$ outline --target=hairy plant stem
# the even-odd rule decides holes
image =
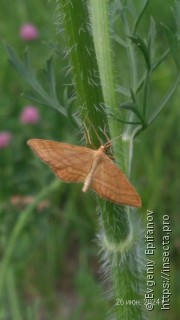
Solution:
[[[88,129],[88,132],[91,139],[90,143],[96,148],[100,146],[99,136],[105,143],[105,136],[100,128],[107,126],[107,122],[104,109],[103,108],[103,99],[102,90],[99,81],[99,75],[92,37],[90,32],[88,8],[85,0],[79,0],[75,3],[68,0],[62,0],[60,4],[64,29],[67,41],[67,50],[70,61],[70,65],[69,68],[72,69],[73,84],[75,88],[78,109],[80,110],[80,115],[82,120]],[[96,131],[98,135],[97,137]]]
[[[107,265],[108,263],[111,270],[112,282],[113,299],[120,297],[123,299],[127,299],[131,300],[135,299],[139,296],[138,285],[138,269],[136,257],[130,249],[133,245],[134,240],[134,236],[130,221],[128,218],[128,212],[127,207],[113,205],[110,203],[106,202],[104,206],[101,205],[103,232],[106,241],[102,241],[102,246],[105,252],[109,252],[108,258],[103,262]],[[93,35],[101,82],[104,100],[107,109],[113,113],[113,111],[117,110],[117,101],[115,87],[115,82],[110,35],[108,9],[109,0],[102,1],[90,0],[90,10]],[[129,165],[129,160],[131,161],[132,157],[129,159],[129,155],[132,155],[132,139],[125,139],[123,140],[118,138],[117,143],[113,144],[114,151],[117,163],[118,163],[123,171],[127,173]],[[128,311],[128,307],[124,306],[114,310],[117,319],[129,319],[133,311],[134,319],[139,319],[141,316],[140,308],[131,306]],[[123,128],[116,122],[110,119],[108,121],[111,137],[115,137],[123,133]],[[131,267],[133,263],[134,267],[132,271]],[[118,152],[120,148],[121,152]],[[134,253],[136,250],[134,247]],[[131,259],[131,265],[129,263]]]
[[[108,123],[111,139],[122,134],[122,127],[115,121],[107,117],[107,111],[112,111],[117,110],[117,101],[115,89],[115,80],[111,52],[111,46],[109,29],[108,0],[89,0],[90,23],[86,1],[80,0],[75,5],[71,2],[67,0],[61,0],[64,25],[67,38],[70,59],[72,66],[73,76],[73,80],[78,100],[80,103],[80,111],[82,119],[86,122],[86,116],[89,118],[99,135],[103,137],[101,129]],[[105,274],[112,279],[111,295],[113,302],[118,298],[133,300],[139,297],[138,271],[136,246],[134,236],[134,231],[130,223],[128,216],[129,211],[127,207],[119,206],[103,200],[98,200],[99,204],[101,216],[101,221],[102,233],[100,237],[100,243],[105,258],[103,262]],[[126,139],[117,139],[113,143],[113,148],[115,156],[117,162],[125,173],[128,171],[129,153],[125,151],[131,146],[131,141]],[[133,319],[140,319],[139,315],[141,314],[140,307],[136,306],[124,306],[120,308],[116,307],[112,312],[116,314],[116,319],[131,319],[132,313],[137,314]],[[97,144],[97,139],[90,129],[91,140]],[[91,23],[93,38],[87,27]],[[94,42],[93,46],[92,38]],[[93,75],[96,75],[95,79]]]

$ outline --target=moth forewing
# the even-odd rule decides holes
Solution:
[[[133,186],[117,166],[105,153],[105,148],[108,146],[101,146],[98,150],[94,150],[87,148],[64,143],[51,141],[42,139],[31,139],[27,141],[27,143],[41,160],[50,166],[50,167],[56,174],[59,178],[66,182],[85,182],[82,191],[86,192],[90,187],[99,194],[99,196],[115,203],[139,207],[141,206],[141,201],[139,196]]]

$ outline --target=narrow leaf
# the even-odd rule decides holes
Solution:
[[[177,36],[173,34],[169,28],[163,24],[162,24],[165,31],[166,36],[169,44],[170,50],[171,53],[176,66],[179,71],[180,68],[180,43],[177,38]]]
[[[138,48],[141,52],[145,60],[148,70],[150,70],[151,66],[151,64],[149,50],[144,40],[138,36],[139,37],[133,37],[129,36],[129,37]]]

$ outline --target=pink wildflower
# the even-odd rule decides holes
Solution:
[[[9,144],[12,138],[12,136],[10,132],[6,131],[2,131],[1,133],[0,131],[0,149],[6,148]]]
[[[37,109],[38,108],[36,108],[32,106],[26,106],[23,110],[20,116],[20,118],[21,122],[25,124],[29,123],[30,124],[34,124],[38,123],[40,118],[39,113]]]
[[[36,40],[39,36],[39,32],[36,26],[32,24],[25,24],[21,26],[20,31],[20,35],[21,39],[27,41]]]

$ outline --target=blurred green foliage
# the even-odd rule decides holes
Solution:
[[[99,264],[97,256],[98,249],[96,244],[92,241],[95,237],[98,221],[95,202],[91,194],[85,195],[81,193],[81,186],[61,183],[54,193],[49,194],[34,209],[16,244],[5,281],[5,290],[1,301],[0,314],[0,320],[11,319],[44,319],[104,319],[109,307],[103,298],[103,287],[98,275]],[[81,144],[81,134],[67,119],[54,110],[42,105],[36,105],[40,113],[40,122],[36,124],[23,124],[20,120],[20,115],[24,106],[35,104],[20,95],[25,90],[30,90],[23,80],[9,66],[4,48],[3,41],[10,43],[21,56],[27,45],[29,47],[32,64],[38,75],[43,80],[43,69],[47,59],[53,55],[56,73],[59,98],[63,102],[66,84],[71,83],[67,69],[67,61],[60,54],[56,54],[57,44],[61,44],[60,52],[64,51],[65,45],[63,35],[57,31],[55,22],[57,18],[54,3],[31,1],[17,1],[0,2],[0,29],[1,34],[0,55],[0,131],[6,130],[12,133],[12,141],[8,147],[0,150],[0,250],[2,257],[14,227],[19,217],[24,211],[26,207],[43,188],[51,184],[55,178],[48,168],[37,159],[27,147],[26,140],[35,137],[70,142],[76,144]],[[171,219],[171,271],[172,285],[171,290],[173,294],[171,311],[163,314],[159,311],[157,319],[178,319],[180,300],[180,284],[178,275],[180,263],[179,255],[180,245],[179,218],[179,201],[180,179],[178,178],[180,155],[178,144],[180,140],[179,121],[180,113],[178,92],[156,121],[139,137],[135,146],[135,154],[133,166],[133,179],[143,200],[142,217],[147,209],[155,211],[157,247],[161,245],[162,214],[169,214]],[[151,14],[157,23],[157,32],[161,36],[161,21],[174,30],[174,21],[169,9],[175,1],[151,1],[142,28],[146,28]],[[170,59],[155,75],[152,96],[152,102],[157,100],[166,89],[172,79],[174,68]],[[19,31],[22,23],[32,22],[39,28],[40,36],[38,40],[30,42],[22,41],[19,36]],[[126,57],[117,63],[120,72],[121,64],[126,62]],[[159,47],[163,48],[165,39],[163,37]],[[114,52],[118,53],[118,45],[115,44]]]

